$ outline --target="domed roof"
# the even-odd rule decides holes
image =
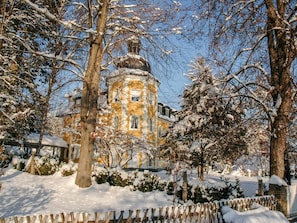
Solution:
[[[151,72],[151,68],[149,62],[145,59],[139,55],[140,49],[141,44],[139,38],[135,36],[132,36],[128,41],[127,43],[128,47],[128,54],[120,58],[116,65],[118,69],[119,68],[122,68],[139,69],[144,71]]]

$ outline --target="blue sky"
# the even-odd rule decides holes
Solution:
[[[173,49],[172,60],[165,62],[166,65],[159,69],[152,66],[152,71],[154,75],[158,78],[161,83],[159,89],[159,101],[163,103],[168,105],[173,108],[178,109],[180,108],[181,97],[179,97],[183,92],[185,85],[190,83],[188,79],[183,75],[188,72],[190,68],[189,65],[197,56],[207,55],[207,50],[203,47],[206,47],[206,44],[201,42],[197,44],[191,44],[182,39],[178,39],[180,40],[175,40],[175,44],[178,48]]]

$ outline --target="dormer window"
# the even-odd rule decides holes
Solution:
[[[131,101],[134,102],[139,102],[140,101],[140,97],[141,93],[139,90],[131,90],[130,95],[131,93]]]
[[[161,115],[162,113],[162,107],[163,109],[162,104],[158,104],[158,111]]]
[[[170,111],[169,107],[166,107],[165,110],[165,115],[168,117],[170,117]]]
[[[76,100],[75,98],[75,103],[76,105],[80,105],[81,103],[81,98],[77,98]]]

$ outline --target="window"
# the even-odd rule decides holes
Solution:
[[[149,119],[149,129],[152,133],[153,129],[153,119]]]
[[[162,129],[163,128],[159,127],[158,132],[158,137],[162,137],[163,136]]]
[[[166,107],[165,110],[165,115],[168,117],[170,117],[170,111],[169,107]]]
[[[113,122],[114,128],[117,129],[119,128],[119,117],[117,116],[115,116]]]
[[[140,96],[141,92],[138,90],[131,90],[130,95],[131,93],[131,101],[136,102],[140,101]]]
[[[161,115],[162,113],[162,104],[159,103],[158,106],[158,111]]]
[[[75,105],[80,105],[81,103],[81,98],[77,98],[76,100],[75,98]]]
[[[120,100],[120,90],[118,89],[117,88],[114,92],[114,98],[113,96],[114,102],[119,102]]]
[[[135,115],[132,115],[131,118],[130,122],[131,122],[130,128],[133,129],[138,129],[139,127],[139,117]]]
[[[153,105],[154,103],[154,94],[150,92],[149,97],[149,101],[150,105]]]

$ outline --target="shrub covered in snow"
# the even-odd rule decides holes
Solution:
[[[14,168],[21,171],[24,170],[25,166],[26,166],[27,160],[19,157],[18,156],[14,156],[12,159],[11,164],[12,162],[13,168]]]
[[[77,171],[77,165],[76,165],[72,162],[68,162],[70,163],[62,163],[60,166],[59,171],[60,171],[62,176],[69,176],[73,174]]]
[[[122,186],[120,187],[130,186],[131,190],[138,190],[142,192],[149,192],[157,190],[160,191],[165,191],[169,195],[176,195],[178,199],[182,200],[182,194],[183,192],[182,181],[176,182],[171,181],[167,182],[161,179],[158,175],[151,173],[147,171],[141,172],[136,171],[132,172],[126,172],[120,169],[113,169],[97,168],[94,172],[94,178],[98,184],[108,183],[112,186]],[[243,197],[243,191],[239,184],[239,180],[237,179],[235,184],[230,182],[226,177],[221,183],[213,185],[204,182],[200,182],[196,185],[187,184],[187,190],[188,200],[191,200],[195,203],[207,202],[224,199],[230,199]],[[175,189],[175,184],[176,186],[176,192]]]
[[[2,153],[0,151],[0,168],[6,168],[12,160],[13,155],[10,153],[4,150]]]
[[[119,186],[123,187],[132,185],[133,183],[133,175],[129,175],[125,172],[122,170],[117,168],[113,169],[107,169],[98,167],[96,168],[95,169],[93,175],[95,179],[95,181],[99,184],[108,183],[112,186]]]
[[[138,190],[144,192],[148,192],[156,190],[163,191],[164,191],[166,186],[166,182],[162,182],[159,177],[153,174],[146,171],[143,173],[138,173],[137,176],[134,181],[133,186],[134,190]]]
[[[133,190],[138,190],[144,192],[148,192],[156,190],[164,191],[166,186],[166,182],[162,182],[159,177],[151,173],[144,171],[146,172],[140,172],[136,171],[128,173],[120,169],[107,169],[101,168],[99,172],[98,169],[94,172],[94,176],[95,180],[98,184],[108,183],[112,186],[122,186],[120,187],[130,186],[132,191]]]
[[[34,160],[36,165],[37,171],[39,175],[49,175],[53,174],[59,170],[60,161],[58,158],[49,156],[50,155],[44,155],[46,156],[39,157],[35,157]]]
[[[224,179],[223,180],[224,185],[212,186],[208,185],[200,184],[193,188],[192,193],[192,199],[194,203],[199,203],[208,202],[225,199],[231,199],[244,197],[243,195],[243,191],[239,184],[239,180],[237,178],[235,184],[230,183],[228,179],[226,178]]]

